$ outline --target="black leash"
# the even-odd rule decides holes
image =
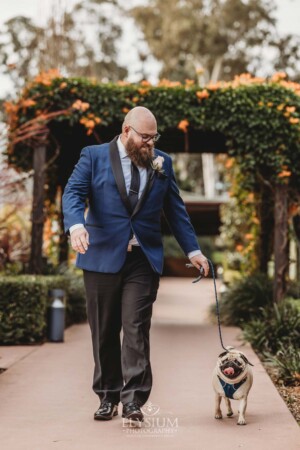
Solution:
[[[215,294],[216,306],[216,311],[218,322],[218,327],[220,340],[222,348],[228,353],[228,349],[226,349],[223,343],[222,335],[221,330],[220,316],[219,307],[219,302],[217,294],[216,284],[215,275],[214,269],[211,260],[207,258],[207,260],[209,263],[211,270],[213,278]],[[202,266],[200,268],[200,273],[198,277],[194,280],[193,279],[193,283],[196,283],[200,281],[204,276],[204,270]],[[186,266],[188,268],[194,267],[192,263],[187,263]]]

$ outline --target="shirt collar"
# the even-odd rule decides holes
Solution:
[[[120,158],[122,159],[128,157],[128,155],[126,151],[125,147],[121,140],[121,136],[120,134],[117,140],[117,144],[119,152]]]

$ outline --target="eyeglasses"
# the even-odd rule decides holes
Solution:
[[[151,140],[153,140],[153,142],[157,142],[161,135],[158,133],[154,135],[143,134],[137,131],[131,126],[128,127],[134,130],[133,131],[141,137],[142,141],[146,143],[150,141]]]

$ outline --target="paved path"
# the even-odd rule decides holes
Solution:
[[[9,367],[0,377],[0,449],[11,450],[46,450],[51,449],[66,450],[133,449],[146,450],[154,447],[159,449],[232,450],[238,449],[249,450],[294,450],[299,449],[300,435],[299,428],[250,346],[242,348],[254,366],[254,384],[249,396],[246,426],[236,426],[238,402],[233,401],[234,417],[218,421],[214,419],[214,396],[211,384],[211,373],[220,350],[217,328],[209,324],[206,317],[207,305],[213,301],[211,280],[203,280],[197,285],[191,284],[191,279],[162,278],[159,296],[155,303],[151,339],[151,354],[154,382],[150,400],[152,404],[142,428],[125,427],[120,416],[108,422],[97,422],[93,420],[93,412],[98,408],[98,400],[91,388],[93,365],[89,330],[87,325],[76,325],[66,330],[64,343],[48,343],[41,346],[0,347],[0,367]],[[223,328],[225,344],[240,347],[238,328]]]

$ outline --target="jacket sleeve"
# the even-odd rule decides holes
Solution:
[[[89,147],[84,147],[81,152],[79,161],[75,166],[65,188],[62,198],[62,208],[64,219],[64,228],[66,233],[69,234],[69,230],[72,225],[80,223],[85,225],[84,211],[85,213],[85,203],[89,193],[92,175],[92,162]]]
[[[174,236],[186,255],[191,252],[200,249],[196,236],[195,231],[191,223],[190,218],[187,212],[183,201],[180,195],[172,165],[172,161],[170,160],[171,169],[170,182],[168,190],[165,196],[163,210],[167,221]]]

